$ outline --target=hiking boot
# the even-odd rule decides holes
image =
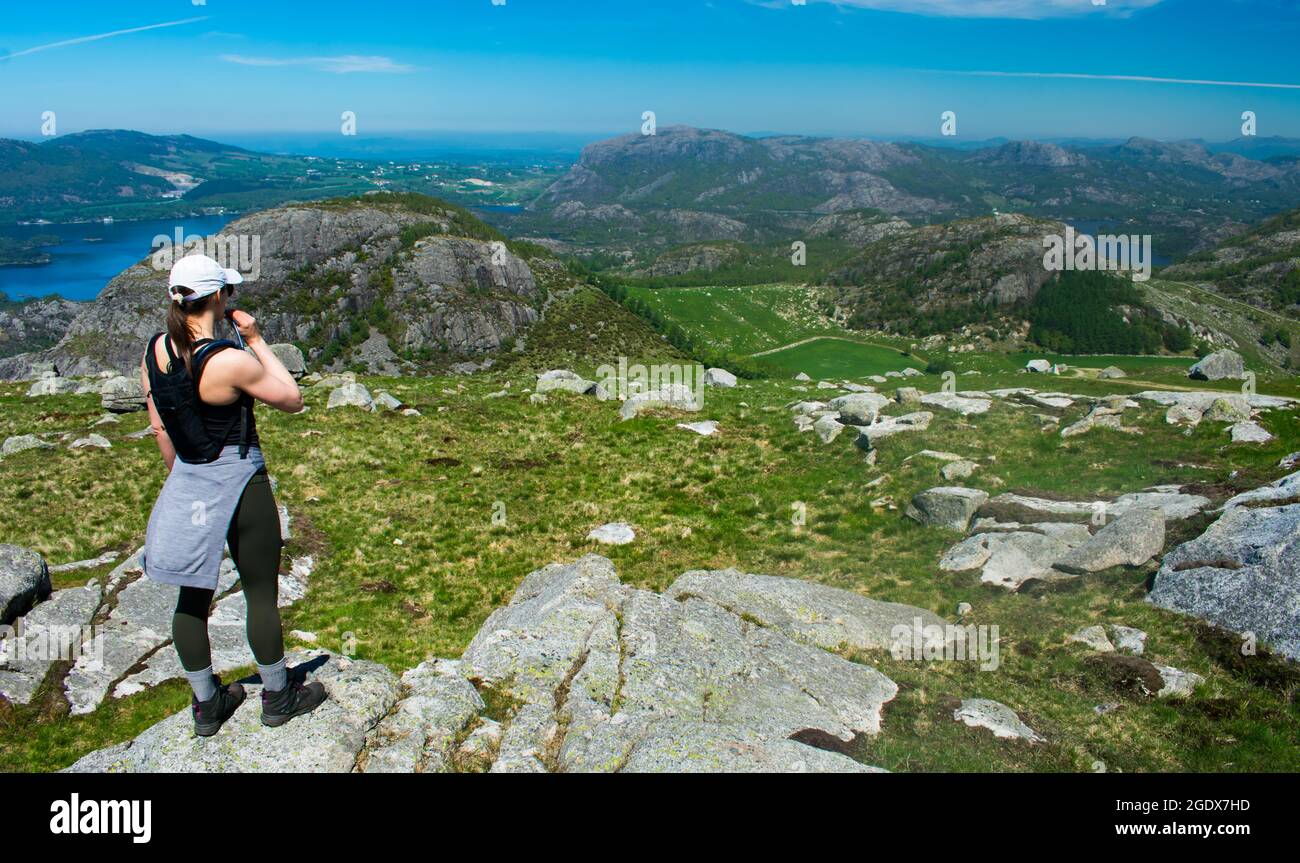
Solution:
[[[199,702],[192,694],[192,714],[194,719],[196,736],[209,737],[215,735],[223,724],[232,716],[245,699],[246,694],[242,686],[238,683],[222,685],[220,678],[214,675],[213,679],[217,690],[213,698],[205,702]]]
[[[304,683],[295,679],[291,672],[288,683],[283,689],[276,691],[262,690],[262,724],[271,727],[280,727],[295,717],[309,713],[321,704],[328,697],[324,687],[318,682]]]

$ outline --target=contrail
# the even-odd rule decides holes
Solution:
[[[1228,81],[1205,79],[1191,79],[1128,75],[1115,75],[1076,73],[1038,72],[972,71],[947,70],[926,70],[931,72],[969,76],[1072,79],[1118,81],[1171,84],[1300,90],[1300,84],[1261,82]]]
[[[199,22],[206,20],[208,16],[198,17],[120,30],[99,34],[75,38],[30,48],[0,56],[0,60],[7,60],[51,49],[85,43],[123,35]]]

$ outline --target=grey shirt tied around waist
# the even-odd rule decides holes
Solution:
[[[248,481],[266,466],[260,448],[250,447],[247,458],[240,459],[238,445],[223,447],[217,460],[206,464],[190,464],[177,459],[163,487],[149,519],[142,565],[147,577],[163,583],[208,589],[216,589],[229,526]]]

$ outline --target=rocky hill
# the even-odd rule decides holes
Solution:
[[[1115,146],[1073,147],[1021,140],[970,150],[903,143],[787,136],[752,138],[721,131],[669,126],[652,135],[627,135],[588,146],[577,163],[512,221],[520,230],[562,239],[581,251],[594,246],[610,251],[701,242],[795,239],[822,216],[869,208],[916,221],[980,216],[995,208],[1044,218],[1097,220],[1126,225],[1126,231],[1154,234],[1157,252],[1173,257],[1211,246],[1230,232],[1291,206],[1300,192],[1300,168],[1294,160],[1260,160],[1229,152],[1214,152],[1196,142],[1169,143],[1137,138]]]
[[[1262,308],[1282,311],[1293,317],[1300,317],[1300,210],[1291,210],[1266,221],[1251,230],[1225,240],[1212,249],[1193,255],[1186,260],[1164,270],[1162,274],[1165,278],[1208,283],[1219,293]]]
[[[1043,267],[1044,235],[1064,233],[1064,224],[1016,215],[1002,215],[951,222],[901,231],[895,230],[867,246],[852,262],[831,274],[832,299],[853,326],[908,331],[942,328],[945,322],[970,320],[967,312],[974,308],[1004,309],[1033,300],[1042,286],[1056,275]]]
[[[66,332],[84,304],[55,297],[38,298],[21,301],[10,300],[4,293],[0,291],[0,357],[45,349],[56,343]]]
[[[259,278],[241,285],[235,305],[256,315],[269,342],[293,342],[303,348],[309,360],[328,368],[358,366],[374,372],[396,373],[404,363],[479,357],[510,348],[539,316],[551,290],[572,285],[563,267],[540,248],[513,245],[464,210],[431,198],[415,195],[374,195],[269,210],[231,222],[222,236],[257,238],[260,244]],[[46,350],[0,359],[0,380],[24,377],[34,362],[53,362],[67,376],[134,368],[147,337],[161,329],[166,307],[166,272],[145,259],[114,278],[95,301],[83,305],[59,342]]]

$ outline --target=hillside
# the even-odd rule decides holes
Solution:
[[[394,372],[401,366],[488,356],[507,350],[537,320],[551,293],[575,284],[563,267],[540,248],[507,244],[498,233],[459,207],[419,195],[378,195],[269,210],[229,223],[222,237],[257,237],[260,244],[259,278],[241,285],[236,304],[257,316],[268,342],[296,342],[312,362],[327,368],[356,367]],[[128,370],[137,363],[142,343],[161,326],[165,309],[167,269],[155,269],[148,258],[114,278],[96,300],[83,305],[58,344],[44,351],[0,360],[0,377],[23,376],[32,362],[54,362],[68,374],[91,373],[104,369]]]
[[[1271,218],[1245,232],[1229,238],[1211,249],[1200,252],[1161,272],[1165,279],[1205,283],[1226,297],[1262,308],[1281,312],[1293,318],[1300,318],[1300,209],[1294,209]]]

